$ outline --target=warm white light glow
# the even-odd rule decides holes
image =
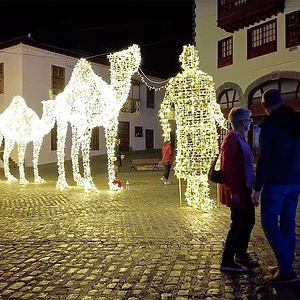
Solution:
[[[89,62],[84,59],[80,59],[77,63],[74,69],[70,80],[63,92],[56,97],[57,103],[57,107],[56,111],[58,147],[57,151],[58,175],[57,188],[63,190],[68,186],[65,175],[64,160],[64,152],[68,121],[71,123],[72,131],[72,148],[71,152],[73,172],[74,179],[78,185],[84,186],[85,193],[91,190],[97,190],[93,182],[91,174],[89,156],[92,127],[103,126],[105,130],[106,143],[108,160],[108,181],[110,189],[115,189],[113,182],[115,178],[114,164],[115,158],[114,148],[118,125],[118,119],[119,113],[128,96],[131,83],[131,77],[137,70],[141,61],[140,50],[136,44],[125,50],[108,55],[111,67],[110,73],[111,83],[107,84],[103,79],[94,73]],[[82,155],[84,173],[82,178],[79,171],[79,164],[78,157],[81,149]]]
[[[56,101],[51,101],[43,102],[43,115],[41,120],[32,109],[28,108],[24,99],[20,96],[14,96],[9,106],[0,117],[1,121],[0,131],[4,138],[5,142],[4,154],[3,156],[4,172],[8,182],[19,181],[10,173],[9,164],[9,158],[15,143],[18,145],[18,162],[20,178],[19,180],[20,184],[27,184],[28,182],[25,177],[24,164],[25,155],[27,144],[32,141],[33,143],[33,158],[34,182],[39,183],[45,181],[39,176],[38,169],[38,163],[39,155],[44,135],[48,133],[54,125],[54,110],[56,105]]]
[[[161,106],[159,115],[163,131],[163,136],[165,141],[170,138],[170,126],[169,121],[171,113],[175,110],[176,132],[177,146],[175,163],[175,175],[179,178],[184,178],[187,182],[185,197],[190,206],[206,211],[210,210],[215,202],[210,199],[210,194],[208,180],[208,171],[213,159],[218,151],[218,141],[217,124],[226,129],[226,120],[223,115],[219,106],[216,101],[213,77],[198,69],[199,61],[198,53],[194,46],[188,45],[183,47],[183,51],[180,56],[183,72],[170,80],[167,86],[165,96]]]

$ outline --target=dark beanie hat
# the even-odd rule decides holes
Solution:
[[[263,103],[267,106],[278,105],[276,104],[281,104],[283,101],[282,97],[280,93],[277,89],[270,89],[266,91],[265,91],[262,96],[262,103]]]

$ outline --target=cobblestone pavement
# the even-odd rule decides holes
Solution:
[[[101,300],[142,299],[148,300],[221,299],[300,299],[300,287],[298,283],[273,286],[264,282],[263,277],[267,272],[266,267],[274,262],[272,254],[260,227],[260,216],[257,210],[257,223],[252,234],[249,252],[260,260],[260,265],[244,275],[233,275],[221,273],[219,269],[220,258],[224,241],[229,225],[229,211],[223,207],[217,208],[206,214],[188,207],[183,200],[180,208],[178,186],[175,176],[171,177],[172,185],[165,186],[160,183],[161,172],[144,171],[130,172],[124,166],[119,177],[122,182],[130,181],[130,191],[109,192],[104,168],[105,160],[98,158],[92,158],[92,170],[95,183],[99,189],[99,193],[84,194],[83,189],[75,186],[70,175],[70,165],[67,169],[68,181],[72,188],[61,193],[55,189],[56,179],[56,166],[52,164],[41,166],[40,173],[46,179],[46,183],[21,186],[17,183],[9,184],[4,181],[3,170],[0,170],[0,257],[0,299],[97,299]],[[299,223],[300,215],[298,213],[296,269],[299,275],[300,251],[299,247],[300,233]],[[32,182],[32,168],[26,169],[27,178]],[[12,171],[17,177],[17,168]],[[212,194],[215,198],[215,187]]]

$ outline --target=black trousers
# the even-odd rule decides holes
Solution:
[[[223,261],[232,261],[235,254],[245,254],[247,251],[251,233],[255,223],[255,209],[252,203],[251,198],[251,194],[252,190],[246,186],[246,208],[231,208],[231,223],[229,231],[226,238],[225,247],[223,253]]]
[[[169,162],[165,164],[165,170],[164,175],[163,175],[166,180],[168,180],[171,168],[171,164]]]

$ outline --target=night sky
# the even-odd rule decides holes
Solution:
[[[108,53],[122,50],[135,43],[141,47],[142,57],[141,67],[143,71],[151,71],[169,77],[174,76],[181,71],[180,67],[179,58],[183,45],[192,43],[192,0],[178,1],[115,1],[1,1],[1,13],[3,17],[0,22],[1,27],[0,36],[0,42],[31,33],[31,37],[40,42],[70,50],[75,50],[83,53],[83,57],[98,54],[105,58]]]

